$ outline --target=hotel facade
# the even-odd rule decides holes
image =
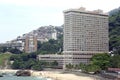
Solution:
[[[74,65],[81,63],[85,63],[86,64],[90,62],[90,58],[95,54],[104,53],[108,53],[109,49],[109,45],[108,30],[108,15],[103,13],[101,10],[89,11],[85,10],[85,8],[82,8],[78,9],[71,9],[64,11],[64,44],[63,42],[64,49],[63,54],[64,52],[64,68],[65,66],[65,65],[70,63]]]
[[[48,62],[52,62],[56,60],[57,61],[59,65],[58,65],[60,68],[62,65],[64,70],[66,66],[66,65],[70,63],[71,64],[75,65],[81,63],[88,64],[90,61],[90,59],[94,54],[107,53],[109,52],[109,46],[108,29],[108,15],[103,13],[101,10],[89,11],[85,10],[85,8],[82,8],[78,9],[71,9],[64,11],[64,33],[63,50],[63,55],[50,55],[52,54],[46,55],[40,55],[39,54],[38,59],[41,60]]]

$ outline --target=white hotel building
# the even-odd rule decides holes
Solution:
[[[64,11],[64,44],[63,42],[64,48],[64,52],[63,50],[64,56],[64,65],[71,63],[71,64],[88,63],[89,63],[91,56],[98,53],[108,53],[109,49],[109,45],[108,30],[108,15],[103,13],[101,10],[90,11],[86,11],[85,8],[80,7],[82,8],[78,9],[71,9]]]

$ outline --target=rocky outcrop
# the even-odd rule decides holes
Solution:
[[[29,71],[24,70],[21,70],[17,71],[15,75],[18,76],[31,76],[31,72]]]
[[[4,74],[0,73],[0,77],[3,77],[3,75]]]
[[[2,77],[4,76],[0,74],[0,77]]]

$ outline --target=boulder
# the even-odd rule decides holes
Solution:
[[[3,75],[0,75],[0,77],[3,77]]]
[[[4,74],[0,73],[0,77],[3,77],[3,75]]]
[[[15,75],[18,76],[31,76],[31,72],[29,71],[24,70],[21,70],[17,71]]]

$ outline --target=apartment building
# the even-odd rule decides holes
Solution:
[[[15,48],[19,50],[22,51],[24,50],[24,43],[22,41],[18,41],[14,40],[16,41],[8,41],[5,43],[0,43],[0,47]]]
[[[37,51],[37,37],[33,35],[28,35],[30,36],[26,36],[25,39],[24,51],[27,53],[29,53]]]
[[[108,53],[109,49],[109,45],[108,30],[108,15],[102,12],[102,10],[88,11],[84,8],[82,7],[78,9],[71,9],[64,11],[64,44],[63,42],[64,49],[63,54],[64,52],[64,66],[69,63],[74,64],[85,63],[85,64],[89,63],[90,59],[94,54],[103,53]]]

